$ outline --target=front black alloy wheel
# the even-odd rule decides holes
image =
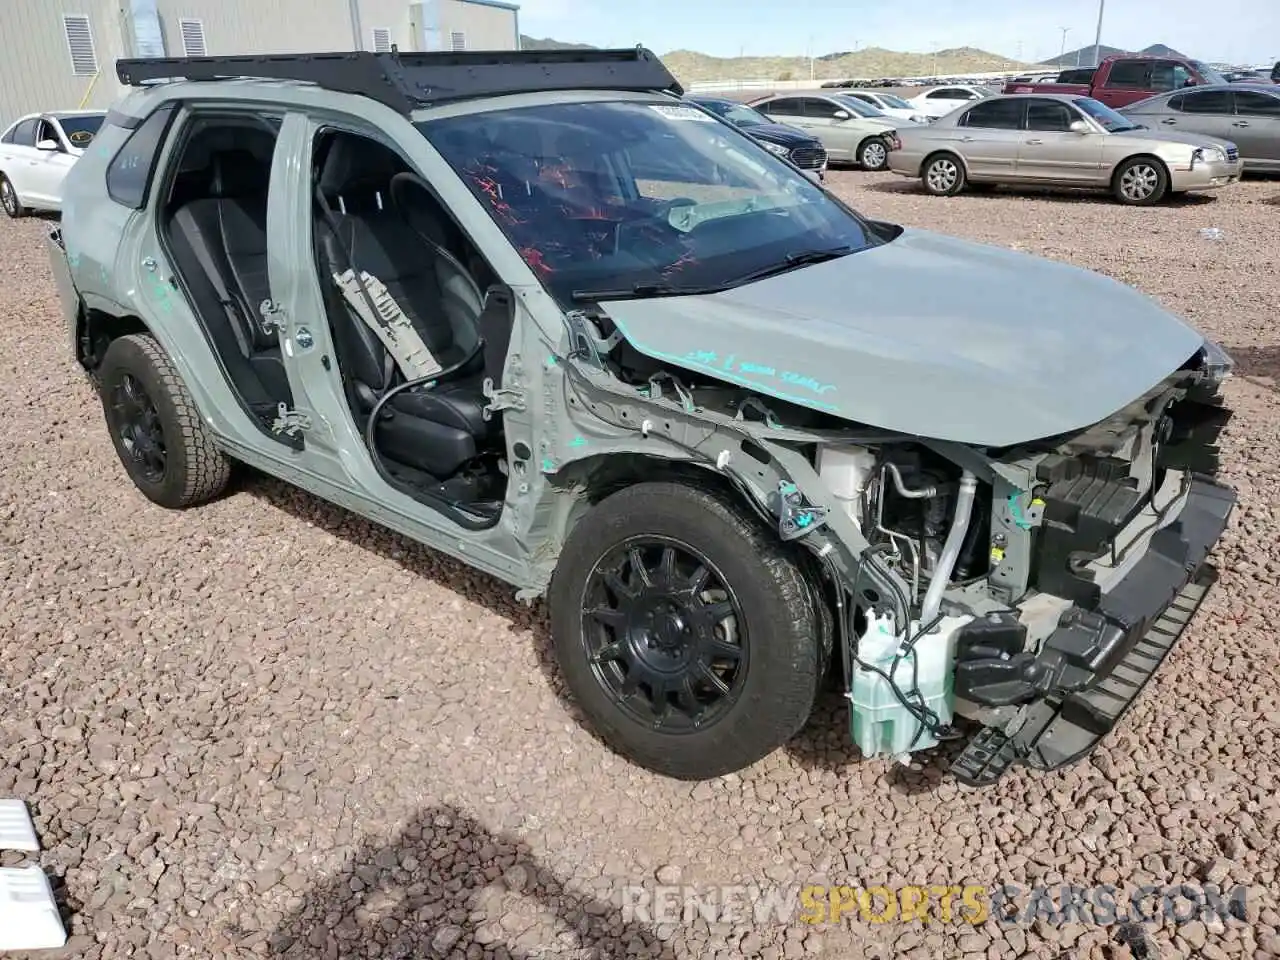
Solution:
[[[649,770],[685,780],[708,779],[747,767],[785,744],[807,721],[826,668],[830,649],[818,597],[803,561],[731,494],[676,481],[639,483],[607,496],[576,523],[562,548],[548,595],[556,660],[571,692],[596,733],[614,750]]]
[[[596,678],[617,707],[643,724],[672,733],[698,729],[721,719],[741,693],[749,666],[750,648],[741,603],[724,582],[724,577],[699,550],[680,540],[643,535],[620,544],[598,561],[588,580],[582,613],[582,639]]]

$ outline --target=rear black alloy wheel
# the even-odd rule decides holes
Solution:
[[[112,407],[122,449],[130,462],[130,473],[141,477],[150,483],[162,483],[166,471],[167,457],[164,434],[156,406],[138,379],[131,374],[125,373],[114,384],[109,401]]]
[[[152,502],[171,509],[187,508],[213,499],[225,489],[230,475],[230,462],[215,443],[172,361],[152,336],[135,333],[112,340],[96,373],[105,419],[119,459],[134,484]]]
[[[677,539],[643,536],[626,541],[600,559],[590,574],[582,606],[582,642],[596,678],[614,703],[638,722],[675,734],[697,729],[719,720],[741,693],[749,665],[749,640],[740,602],[724,582],[724,577],[699,550]]]
[[[685,780],[707,779],[742,769],[780,748],[803,727],[812,709],[829,655],[818,598],[799,557],[732,495],[674,480],[639,483],[607,496],[576,523],[562,548],[548,594],[556,659],[572,695],[597,734],[614,750],[649,770]]]

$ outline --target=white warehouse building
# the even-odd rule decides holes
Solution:
[[[260,0],[0,0],[0,37],[5,38],[6,52],[0,59],[0,130],[24,113],[81,108],[105,108],[120,91],[114,62],[122,57],[191,56],[362,50],[389,51],[394,44],[401,51],[519,49],[518,5],[502,0],[273,0],[269,4]]]

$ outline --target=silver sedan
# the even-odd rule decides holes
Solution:
[[[1094,99],[1076,95],[1014,94],[991,97],[961,108],[927,126],[906,126],[898,130],[902,147],[889,153],[889,168],[896,174],[921,179],[927,192],[943,196],[957,194],[968,185],[1015,184],[1108,189],[1120,203],[1135,205],[1153,205],[1169,194],[1215,189],[1238,181],[1243,167],[1234,143],[1207,135],[1148,130]]]
[[[1198,134],[1230,139],[1237,145],[1246,170],[1264,172],[1280,172],[1280,86],[1233,83],[1229,85],[1203,86],[1161,94],[1127,106],[1120,111],[1134,122],[1155,130]]]

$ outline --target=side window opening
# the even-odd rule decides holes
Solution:
[[[828,100],[816,98],[809,98],[804,101],[804,112],[805,116],[817,119],[834,119],[836,113],[843,109],[847,113],[854,112],[844,108]]]
[[[962,119],[962,125],[967,127],[981,129],[1018,130],[1021,126],[1024,101],[1020,98],[994,100],[977,104],[969,109]]]
[[[1046,132],[1069,132],[1071,123],[1078,118],[1071,109],[1061,102],[1049,100],[1033,100],[1027,104],[1027,130]]]
[[[1147,62],[1139,60],[1120,60],[1112,63],[1105,87],[1111,88],[1132,89],[1146,89],[1150,72],[1150,66]]]
[[[147,117],[129,136],[108,165],[106,172],[106,183],[108,195],[113,201],[134,209],[140,209],[145,205],[159,153],[176,110],[176,104],[170,103],[162,106]]]
[[[37,118],[31,118],[21,122],[14,128],[11,142],[18,146],[35,146],[35,135],[37,122]]]
[[[35,134],[35,142],[37,145],[50,141],[54,143],[60,152],[66,152],[62,144],[54,125],[47,119],[41,118],[38,122]]]
[[[795,98],[780,98],[761,105],[761,109],[770,115],[779,116],[788,116],[797,117],[803,115],[802,102]]]

